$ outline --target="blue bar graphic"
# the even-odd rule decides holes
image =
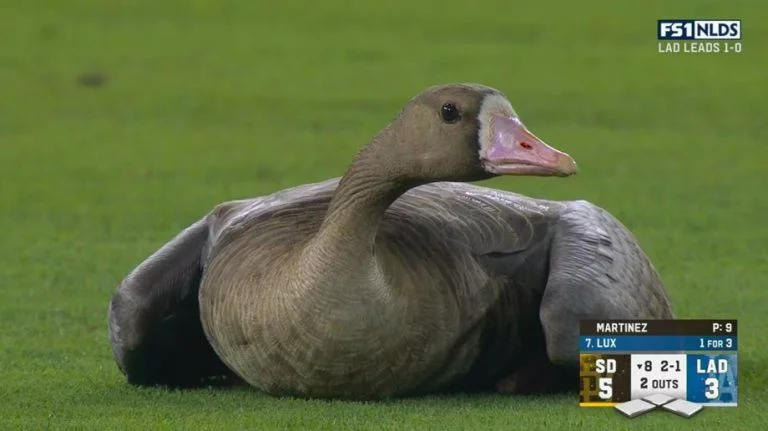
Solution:
[[[601,352],[605,353],[612,352],[662,352],[707,351],[711,352],[718,351],[737,351],[737,337],[733,336],[580,336],[580,349],[581,353],[594,352]]]

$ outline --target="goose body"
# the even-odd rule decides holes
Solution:
[[[267,196],[221,204],[138,266],[121,284],[110,305],[110,331],[113,351],[121,369],[136,383],[192,383],[219,374],[273,394],[329,398],[374,399],[452,390],[546,391],[563,385],[551,377],[578,366],[578,320],[588,318],[671,318],[673,314],[662,281],[630,232],[606,211],[585,201],[559,202],[533,198],[462,182],[505,171],[531,175],[561,175],[576,172],[570,157],[547,146],[516,123],[487,131],[489,105],[511,118],[516,115],[498,91],[477,85],[437,87],[414,99],[398,118],[361,152],[343,178],[292,188]],[[421,106],[439,107],[444,121],[446,100],[464,108],[466,126],[445,120],[449,127],[416,121]],[[405,168],[381,161],[389,149],[397,153],[409,140],[425,141],[439,133],[447,149],[426,145],[417,161],[401,155]],[[511,163],[510,155],[495,156],[495,142],[512,134],[525,141],[521,151],[542,151],[537,160]],[[504,162],[479,170],[477,161],[463,153],[465,141],[478,159]],[[532,375],[548,384],[535,388],[526,387],[524,380]],[[432,164],[432,160],[445,160],[447,166]]]

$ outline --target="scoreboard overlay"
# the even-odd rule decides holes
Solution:
[[[738,404],[737,320],[585,320],[580,322],[580,373],[579,404],[583,407],[607,407],[657,394],[661,394],[705,406],[734,407]]]

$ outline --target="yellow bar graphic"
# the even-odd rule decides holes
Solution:
[[[583,402],[578,404],[581,407],[612,407],[620,403],[612,402]]]

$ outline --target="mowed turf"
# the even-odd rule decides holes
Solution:
[[[665,428],[756,429],[764,426],[768,404],[767,294],[768,286],[768,116],[767,93],[768,7],[755,1],[540,2],[397,1],[383,2],[270,2],[181,0],[114,2],[47,0],[0,4],[0,421],[1,429],[284,429],[661,429]],[[138,389],[127,385],[113,362],[106,333],[107,304],[118,282],[140,261],[219,202],[262,194],[342,174],[357,149],[387,123],[410,97],[430,85],[458,81],[480,82],[504,90],[534,133],[575,157],[582,171],[573,178],[497,179],[484,184],[546,198],[587,199],[607,208],[633,230],[665,279],[679,318],[739,318],[740,328],[740,403],[737,409],[707,409],[691,421],[658,412],[629,421],[610,409],[579,409],[576,396],[520,398],[494,396],[429,398],[379,403],[325,402],[270,398],[254,391]],[[656,18],[743,18],[742,54],[657,54]]]

